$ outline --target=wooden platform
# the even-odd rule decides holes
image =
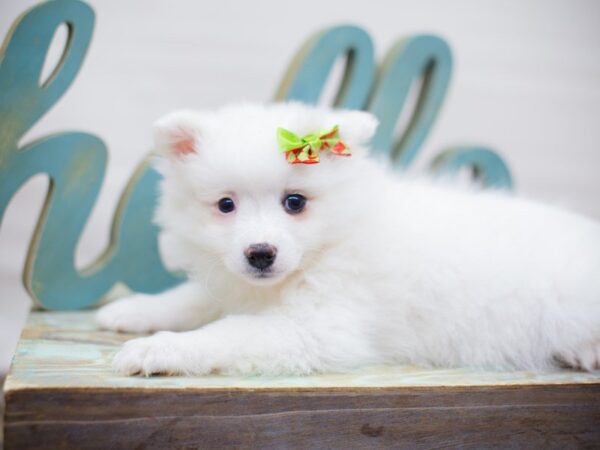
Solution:
[[[131,448],[419,448],[446,447],[479,448],[600,448],[600,373],[591,374],[567,371],[543,374],[483,372],[470,370],[445,370],[425,371],[410,367],[372,367],[344,375],[275,378],[257,377],[123,377],[110,370],[110,359],[120,344],[131,337],[97,330],[90,312],[32,313],[23,333],[6,383],[5,448],[96,448],[100,449]]]

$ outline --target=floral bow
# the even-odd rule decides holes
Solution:
[[[339,136],[339,128],[336,124],[332,129],[306,135],[302,138],[290,131],[282,128],[277,128],[277,138],[281,151],[285,153],[287,161],[291,164],[314,164],[320,161],[319,153],[324,150],[328,150],[335,155],[350,156],[351,154],[349,149]]]

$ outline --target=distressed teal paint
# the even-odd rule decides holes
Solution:
[[[413,160],[433,125],[445,98],[452,69],[452,57],[448,45],[441,39],[435,36],[422,35],[399,41],[389,52],[383,64],[381,77],[374,89],[373,97],[368,109],[380,119],[380,125],[372,141],[372,146],[375,153],[391,154],[401,166],[407,166]],[[398,118],[403,110],[412,85],[420,79],[424,80],[417,103],[405,132],[398,142],[394,142],[394,131]]]
[[[364,109],[368,100],[369,92],[375,76],[374,50],[371,38],[364,30],[354,26],[339,26],[322,31],[310,37],[290,66],[276,97],[280,99],[295,100],[313,104],[318,103],[324,87],[336,62],[340,58],[346,58],[346,64],[343,78],[334,102],[335,106],[352,109]]]
[[[312,104],[318,103],[321,93],[336,60],[341,57],[348,57],[343,79],[333,106],[369,110],[379,119],[380,125],[371,143],[374,154],[390,157],[398,168],[407,167],[417,155],[434,124],[446,95],[452,71],[452,54],[446,42],[437,36],[419,35],[398,41],[388,53],[376,76],[372,42],[368,34],[360,28],[348,25],[329,28],[311,37],[296,55],[275,97],[279,100],[298,100]],[[460,153],[452,152],[445,155],[445,164],[438,166],[438,170],[454,170],[460,167],[475,167],[484,185],[511,188],[510,171],[500,156],[487,149],[482,154],[478,148],[463,148]],[[422,84],[414,110],[403,134],[396,139],[394,132],[399,118],[404,109],[412,86],[421,79]]]
[[[511,175],[506,165],[500,158],[498,154],[489,149],[482,147],[456,147],[447,150],[439,154],[432,162],[431,166],[434,171],[440,174],[452,174],[457,173],[462,169],[469,166],[473,171],[473,175],[477,179],[484,185],[493,188],[498,188],[507,189],[512,187],[513,183]]]
[[[136,291],[157,292],[180,281],[165,270],[159,257],[157,240],[158,230],[151,221],[157,195],[158,174],[143,164],[130,181],[122,197],[114,219],[108,249],[88,268],[81,273],[73,266],[76,246],[98,195],[105,173],[107,150],[100,138],[84,133],[61,133],[38,140],[22,148],[17,148],[17,141],[62,95],[73,81],[81,65],[91,38],[94,20],[93,11],[84,3],[71,0],[57,0],[36,6],[20,18],[9,34],[0,67],[0,221],[12,196],[32,176],[43,172],[50,177],[49,192],[31,244],[24,273],[24,283],[38,304],[51,309],[74,309],[93,305],[119,281]],[[41,69],[54,32],[61,23],[68,23],[69,33],[63,57],[45,84],[39,85]]]
[[[582,372],[558,369],[541,372],[517,371],[491,371],[469,368],[441,368],[425,369],[414,366],[404,365],[369,366],[338,373],[292,376],[244,376],[213,374],[202,376],[180,376],[126,377],[116,372],[111,364],[114,355],[125,341],[130,340],[132,335],[100,331],[91,311],[79,312],[35,312],[30,315],[25,326],[23,335],[18,344],[12,366],[4,387],[6,393],[38,388],[63,390],[82,389],[104,390],[133,388],[140,389],[149,389],[149,395],[156,389],[167,389],[173,393],[191,389],[200,390],[229,390],[233,392],[240,389],[262,390],[285,389],[295,390],[321,388],[371,388],[432,387],[517,386],[546,385],[593,384],[600,387],[600,372]]]

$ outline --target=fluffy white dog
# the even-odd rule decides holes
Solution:
[[[190,275],[190,281],[159,295],[134,295],[100,308],[96,319],[105,328],[128,332],[161,332],[127,342],[114,359],[115,367],[125,374],[182,374],[233,373],[298,374],[345,370],[366,364],[407,363],[430,366],[463,366],[543,370],[559,362],[589,371],[600,367],[600,225],[578,215],[497,192],[450,188],[440,183],[405,179],[367,156],[367,144],[377,126],[376,118],[366,112],[320,109],[295,104],[245,105],[226,108],[213,113],[176,112],[156,124],[156,144],[161,156],[157,165],[164,178],[157,220],[174,243],[170,249]],[[352,154],[349,158],[323,147],[318,164],[290,164],[277,143],[278,126],[302,136],[335,126]]]

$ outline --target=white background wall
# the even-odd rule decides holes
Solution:
[[[449,95],[440,118],[419,157],[418,166],[429,160],[440,148],[457,143],[484,143],[497,148],[511,165],[520,194],[560,203],[600,219],[600,2],[592,0],[471,0],[440,1],[426,0],[364,1],[360,2],[307,0],[293,2],[274,0],[200,2],[193,0],[91,0],[97,15],[97,26],[87,60],[76,81],[62,100],[31,130],[26,140],[57,131],[82,130],[102,136],[110,150],[111,158],[105,185],[79,248],[76,262],[81,265],[93,259],[107,243],[109,225],[116,200],[132,170],[150,147],[150,124],[159,116],[178,107],[208,108],[243,99],[261,101],[270,99],[292,54],[310,33],[325,26],[351,22],[365,27],[373,36],[379,59],[395,40],[411,33],[432,32],[447,38],[454,51],[456,65]],[[20,284],[20,273],[30,233],[38,213],[46,183],[41,176],[24,187],[11,204],[0,231],[0,372],[7,369],[29,302]],[[0,34],[5,35],[13,19],[35,1],[30,0],[0,0]]]

